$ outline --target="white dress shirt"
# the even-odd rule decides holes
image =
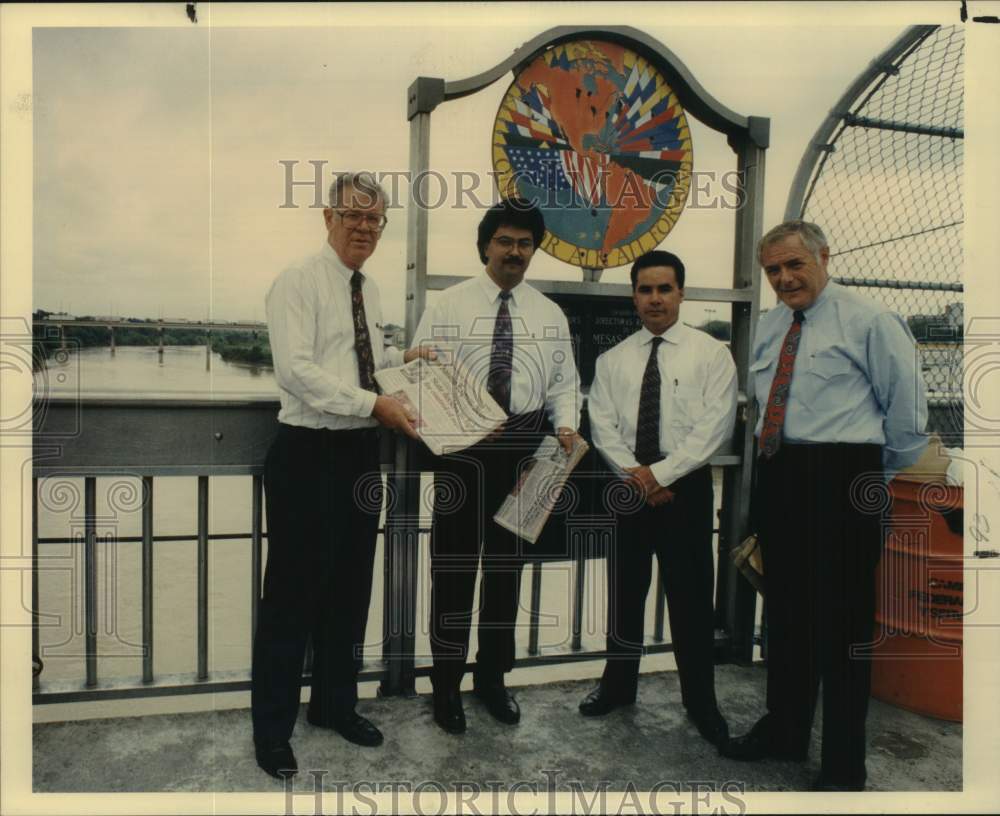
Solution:
[[[545,408],[554,427],[578,428],[580,406],[579,383],[567,319],[559,306],[524,281],[512,289],[508,306],[511,318],[513,341],[510,414],[522,414]],[[446,353],[454,353],[458,362],[473,376],[485,380],[488,374],[494,328],[500,301],[500,289],[486,273],[448,288],[434,304],[426,309],[411,345],[431,345]]]
[[[280,390],[281,408],[277,419],[287,425],[338,430],[372,427],[378,423],[371,415],[377,394],[360,388],[353,319],[350,281],[353,271],[343,263],[329,244],[325,243],[320,252],[288,267],[276,278],[266,296],[267,320],[276,380]],[[384,349],[380,297],[375,281],[363,273],[362,291],[376,369],[403,363],[403,352],[397,348]]]
[[[903,319],[883,305],[830,280],[810,307],[804,310],[804,321],[788,395],[782,435],[788,442],[874,444],[883,446],[883,460],[887,478],[918,460],[928,442],[924,432],[927,416],[925,386],[919,370],[914,339]],[[750,366],[752,387],[760,409],[755,433],[759,436],[781,345],[794,316],[791,309],[780,303],[760,319],[755,335]]]
[[[727,347],[704,332],[677,322],[661,335],[663,341],[656,352],[661,381],[660,420],[660,449],[666,458],[650,466],[653,476],[661,486],[667,486],[705,464],[730,437],[734,427],[737,396],[736,368]],[[654,335],[644,327],[598,357],[588,402],[592,438],[597,448],[614,470],[640,466],[634,455],[641,386]]]

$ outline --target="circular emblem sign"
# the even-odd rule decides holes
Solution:
[[[684,112],[660,71],[638,54],[619,44],[583,39],[558,45],[540,55],[517,74],[501,103],[493,129],[493,165],[501,196],[534,200],[543,210],[547,231],[541,248],[554,257],[577,266],[601,269],[629,264],[639,255],[654,248],[667,236],[682,212],[690,184],[692,141]]]

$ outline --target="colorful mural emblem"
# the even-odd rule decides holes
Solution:
[[[557,259],[582,267],[607,268],[631,263],[637,256],[657,246],[672,229],[683,209],[689,188],[693,158],[691,137],[684,112],[660,71],[637,53],[614,43],[587,40],[565,43],[547,50],[518,73],[502,100],[493,129],[493,165],[501,195],[535,200],[544,211],[547,232],[541,248]]]

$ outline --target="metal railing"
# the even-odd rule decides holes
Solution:
[[[256,626],[262,574],[264,532],[262,471],[264,456],[277,428],[277,402],[271,399],[259,401],[50,400],[36,412],[32,540],[34,574],[32,583],[34,680],[33,701],[39,703],[244,691],[250,688],[249,668],[237,671],[213,671],[209,659],[209,555],[211,542],[249,539],[252,589],[247,618],[251,634]],[[141,484],[141,529],[139,534],[106,537],[108,544],[140,543],[141,676],[100,678],[98,670],[98,600],[100,592],[98,562],[98,477],[137,476]],[[383,634],[381,659],[364,664],[359,681],[380,681],[380,694],[412,693],[414,677],[430,674],[430,660],[415,658],[416,582],[420,551],[429,538],[430,528],[410,520],[402,525],[388,513],[379,534],[383,539]],[[46,606],[39,597],[38,566],[45,563],[43,547],[60,544],[83,547],[82,589],[84,636],[84,675],[79,681],[45,681],[38,629]],[[154,550],[165,541],[196,541],[196,665],[190,673],[154,675]],[[604,546],[593,528],[580,530],[568,550],[572,565],[571,629],[568,647],[540,647],[542,560],[529,560],[530,597],[527,646],[519,651],[516,668],[605,658],[604,651],[584,648],[582,629],[587,561],[603,554]],[[38,536],[39,481],[53,476],[83,478],[83,536]],[[155,486],[163,477],[197,477],[197,527],[193,533],[161,535],[154,531]],[[210,478],[219,475],[248,475],[251,488],[249,532],[209,533]],[[664,594],[657,574],[654,628],[645,648],[648,653],[673,651],[664,637]],[[397,462],[386,462],[394,454],[390,438],[383,444],[383,471],[389,480],[401,478],[396,468],[402,445],[396,449]],[[720,654],[728,644],[728,635],[718,632],[715,644]],[[723,456],[715,464],[734,465],[738,457]],[[302,683],[310,683],[308,654]]]

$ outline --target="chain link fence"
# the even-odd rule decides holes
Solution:
[[[786,214],[821,224],[831,246],[831,274],[834,279],[881,301],[906,319],[917,341],[930,404],[929,431],[937,431],[948,446],[961,446],[963,426],[962,385],[963,293],[962,200],[964,38],[962,28],[929,26],[909,29],[847,92],[817,135],[800,167],[799,190],[793,189]],[[813,170],[807,177],[803,171],[809,159]]]

